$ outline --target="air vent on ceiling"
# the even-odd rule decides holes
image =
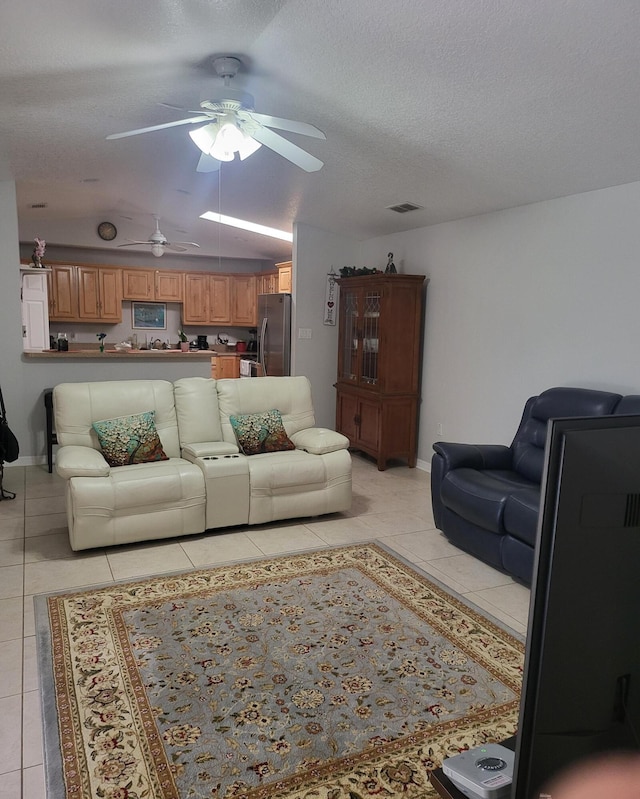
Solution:
[[[47,208],[48,204],[45,202],[42,202],[38,203],[34,203],[30,205],[31,210],[32,209],[42,209]]]
[[[396,205],[388,206],[387,208],[398,213],[404,213],[420,209],[424,207],[410,202],[405,202]]]

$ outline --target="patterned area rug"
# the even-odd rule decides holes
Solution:
[[[267,799],[349,799],[435,796],[427,775],[444,757],[481,743],[503,740],[515,733],[523,660],[523,643],[378,545],[364,544],[244,563],[37,598],[48,796],[111,799],[185,799],[189,797]]]

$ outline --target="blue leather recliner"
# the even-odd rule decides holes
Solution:
[[[453,544],[527,585],[531,583],[533,568],[548,420],[553,418],[623,414],[640,414],[640,394],[623,397],[619,394],[582,388],[555,387],[527,400],[519,427],[511,445],[479,445],[442,442],[434,442],[431,475],[432,502],[436,526]]]

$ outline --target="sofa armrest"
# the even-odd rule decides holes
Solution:
[[[510,447],[503,445],[478,445],[447,442],[434,442],[433,447],[434,451],[443,458],[444,472],[459,468],[472,468],[481,470],[488,469],[510,469],[512,464],[512,452]]]
[[[314,427],[298,431],[290,436],[291,441],[295,444],[296,448],[306,451],[312,454],[320,455],[348,448],[350,443],[348,438],[332,429]]]
[[[207,456],[222,456],[230,454],[237,454],[240,450],[236,445],[223,441],[214,441],[212,442],[203,442],[186,444],[182,449],[181,453],[183,458],[192,462],[199,458]]]
[[[110,472],[110,467],[100,451],[90,447],[74,445],[67,445],[59,448],[56,454],[56,473],[65,479],[79,476],[86,477],[107,477]]]

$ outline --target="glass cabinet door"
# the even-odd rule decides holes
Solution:
[[[381,296],[379,290],[365,290],[363,301],[363,315],[361,329],[362,356],[360,363],[360,382],[374,386],[378,380],[378,358],[380,306]]]
[[[380,307],[381,295],[378,289],[363,289],[345,290],[343,287],[341,295],[341,311],[344,320],[341,359],[341,379],[364,385],[376,385],[378,378],[378,356]]]
[[[343,291],[341,298],[341,312],[344,318],[343,327],[343,335],[341,359],[341,379],[357,382],[358,370],[357,364],[358,356],[358,328],[359,312],[358,295],[356,291]]]

